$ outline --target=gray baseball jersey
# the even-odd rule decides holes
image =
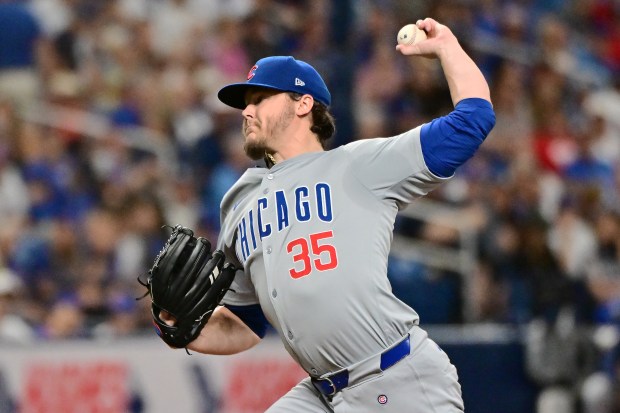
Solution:
[[[420,126],[396,137],[357,141],[330,151],[307,153],[277,164],[270,169],[250,168],[229,191],[222,202],[222,228],[218,244],[227,254],[229,260],[237,261],[242,267],[223,303],[233,305],[260,304],[267,319],[278,332],[288,352],[313,378],[342,369],[385,349],[406,335],[419,320],[416,312],[393,295],[386,274],[394,221],[398,210],[446,180],[432,174],[425,165],[420,146]]]

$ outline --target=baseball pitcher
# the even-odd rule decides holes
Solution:
[[[254,160],[265,159],[267,166],[248,169],[224,197],[221,206],[221,231],[215,252],[207,240],[194,237],[192,231],[178,226],[152,267],[147,285],[153,302],[153,318],[163,340],[171,346],[209,354],[234,354],[257,345],[269,324],[277,331],[285,348],[309,375],[267,410],[271,413],[374,412],[448,413],[465,411],[456,370],[445,353],[420,329],[418,313],[393,295],[386,273],[394,222],[398,211],[452,177],[456,169],[472,156],[494,126],[495,117],[486,80],[448,27],[428,18],[415,23],[426,35],[424,40],[395,47],[403,55],[436,58],[441,62],[455,108],[449,114],[396,136],[358,141],[327,151],[324,143],[335,132],[334,120],[329,111],[331,96],[321,76],[308,64],[283,55],[261,59],[250,69],[247,81],[223,87],[217,95],[222,102],[241,111],[245,153]]]

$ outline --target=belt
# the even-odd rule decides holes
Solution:
[[[349,370],[345,369],[325,377],[311,379],[314,386],[319,392],[328,397],[331,397],[349,385],[349,378],[350,374]],[[410,354],[410,336],[408,333],[399,343],[381,353],[380,358],[380,370],[384,371],[391,367],[408,355]]]

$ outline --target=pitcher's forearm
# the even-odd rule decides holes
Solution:
[[[260,338],[235,315],[231,311],[224,307],[218,307],[199,335],[188,347],[189,350],[207,354],[222,355],[226,355],[235,354],[246,350],[254,346],[260,342]]]
[[[448,44],[446,48],[442,49],[439,58],[447,80],[449,87],[453,104],[455,105],[460,101],[467,98],[481,98],[490,101],[490,92],[488,84],[482,73],[476,64],[455,39],[454,43]]]

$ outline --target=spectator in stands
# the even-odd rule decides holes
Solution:
[[[85,327],[85,317],[77,303],[74,299],[69,297],[59,299],[49,310],[44,319],[43,324],[37,327],[37,335],[39,339],[53,341],[79,338],[83,338],[87,337],[87,331]]]
[[[42,38],[39,23],[24,2],[13,0],[1,0],[0,5],[0,56],[0,98],[6,98],[15,103],[20,111],[27,109],[35,102],[39,92],[39,80],[37,62],[38,50],[41,46]]]
[[[34,329],[16,312],[15,303],[18,296],[23,292],[22,287],[22,283],[18,276],[8,269],[4,267],[0,266],[0,343],[5,342],[16,344],[25,344],[32,343],[35,339]]]
[[[110,311],[110,317],[104,321],[94,326],[92,330],[92,335],[95,339],[109,341],[134,336],[142,332],[139,325],[139,320],[137,312],[137,303],[134,297],[122,291],[112,291],[108,299],[108,307]]]
[[[12,239],[26,223],[31,202],[27,186],[20,167],[15,158],[15,148],[13,144],[17,121],[17,116],[14,105],[0,98],[0,257],[3,256],[3,239]]]

